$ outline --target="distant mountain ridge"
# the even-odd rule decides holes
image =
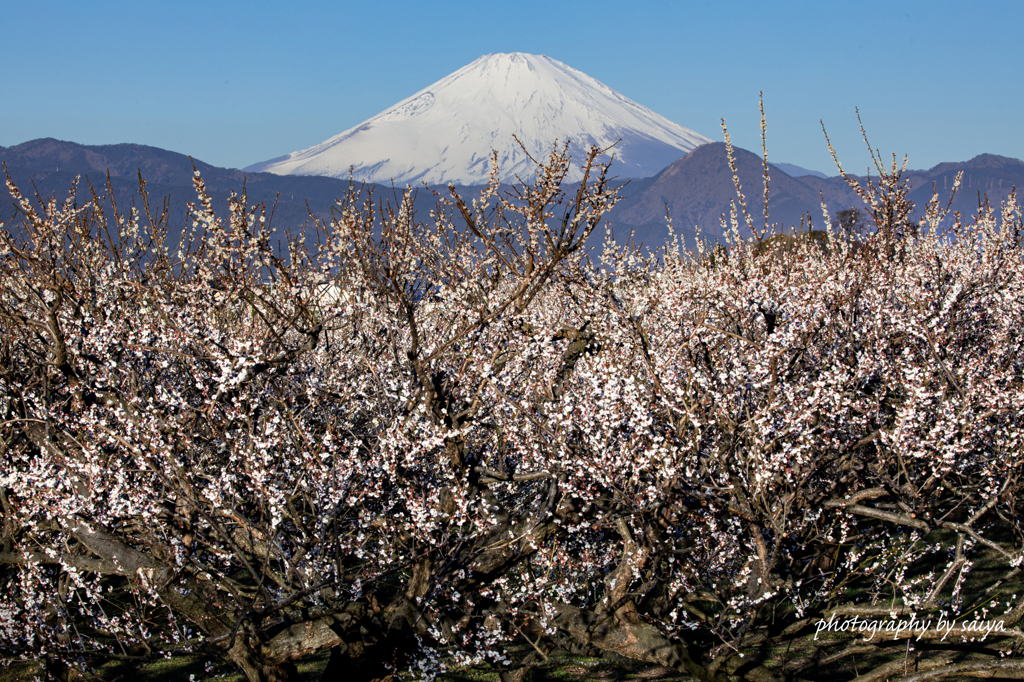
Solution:
[[[711,140],[638,104],[599,81],[548,56],[519,53],[485,55],[364,122],[314,146],[250,166],[246,170],[347,178],[351,168],[357,180],[387,184],[427,183],[467,185],[487,183],[490,170],[490,151],[497,150],[501,181],[510,182],[533,173],[535,168],[529,156],[543,160],[556,140],[569,140],[574,163],[568,177],[574,181],[582,178],[580,163],[591,146],[612,149],[620,177],[649,177],[694,148]],[[526,149],[522,150],[512,136],[517,136]]]
[[[716,142],[701,146],[668,166],[653,178],[646,180],[615,208],[610,218],[612,224],[633,230],[636,239],[651,244],[664,242],[666,206],[670,213],[677,232],[692,237],[695,226],[700,226],[702,233],[714,239],[720,232],[720,217],[730,213],[730,203],[736,196],[725,143]],[[968,219],[978,212],[979,201],[987,197],[996,208],[1014,187],[1024,187],[1024,161],[991,154],[981,154],[966,162],[939,164],[928,170],[908,170],[904,175],[911,188],[910,197],[920,213],[931,198],[934,186],[943,202],[948,201],[957,172],[964,171],[962,185],[950,207]],[[864,209],[864,204],[841,177],[791,176],[774,164],[770,164],[769,224],[776,223],[787,228],[800,225],[802,218],[815,228],[824,225],[820,204],[823,196],[832,217],[840,210],[853,207]],[[764,225],[762,158],[736,147],[735,156],[738,173],[752,219],[757,227]]]
[[[173,236],[186,224],[186,203],[197,200],[193,184],[193,165],[199,171],[219,213],[226,214],[228,197],[232,191],[240,193],[245,185],[250,204],[263,203],[274,210],[274,223],[283,227],[296,228],[309,219],[309,211],[321,218],[328,217],[335,199],[347,192],[348,182],[324,177],[287,177],[217,167],[179,153],[139,144],[123,144],[90,146],[48,138],[42,138],[5,148],[0,146],[0,158],[23,193],[31,194],[33,183],[42,196],[65,197],[75,175],[82,175],[80,194],[87,195],[86,181],[101,192],[108,172],[119,203],[124,207],[137,195],[139,174],[146,181],[153,208],[159,209],[164,198],[168,197]],[[0,220],[9,221],[15,213],[9,202],[0,202]]]
[[[108,169],[119,201],[130,201],[138,187],[137,176],[140,169],[155,206],[168,196],[172,223],[179,231],[186,221],[185,204],[196,199],[192,184],[193,162],[202,175],[219,213],[226,214],[228,194],[246,185],[250,203],[264,202],[269,208],[275,203],[273,225],[280,230],[297,230],[309,217],[328,218],[336,199],[348,192],[349,181],[323,177],[287,176],[220,168],[169,150],[133,144],[88,146],[46,138],[0,149],[0,158],[24,193],[31,193],[33,182],[43,196],[64,197],[75,175],[81,175],[100,190]],[[691,240],[696,225],[712,240],[719,232],[719,216],[727,212],[735,193],[723,143],[708,143],[672,163],[654,177],[631,181],[620,190],[623,199],[607,217],[617,236],[632,232],[637,240],[655,247],[663,244],[667,235],[665,212],[667,205],[677,231]],[[968,218],[977,212],[979,199],[987,195],[994,207],[1015,187],[1024,187],[1024,161],[992,154],[981,154],[966,162],[941,163],[928,170],[908,170],[905,176],[913,187],[910,197],[921,209],[931,197],[933,183],[946,202],[957,172],[964,171],[963,185],[952,206]],[[819,191],[824,197],[832,215],[845,208],[864,206],[840,177],[790,176],[780,166],[771,165],[769,220],[789,228],[800,223],[801,216],[809,215],[814,227],[822,224]],[[750,212],[757,225],[763,224],[761,158],[744,150],[735,149],[737,165]],[[10,221],[16,214],[9,200],[0,203],[0,220]],[[421,191],[416,206],[424,217],[434,198]],[[377,196],[391,196],[391,186],[368,185],[363,189]],[[463,187],[465,195],[476,191],[474,187]]]
[[[136,182],[139,172],[148,183],[192,187],[193,167],[200,172],[209,188],[240,191],[243,181],[247,180],[250,191],[255,187],[259,192],[265,183],[272,183],[275,191],[287,192],[291,189],[301,188],[305,191],[346,187],[348,183],[329,178],[310,177],[299,180],[284,176],[217,167],[180,153],[140,144],[86,145],[46,137],[6,148],[0,146],[0,159],[10,166],[46,172],[60,172],[89,175],[94,183],[109,171],[112,178],[126,178]]]
[[[826,174],[819,171],[809,169],[793,164],[779,162],[781,163],[775,163],[774,165],[792,177],[813,176],[821,178],[829,177]]]
[[[666,207],[678,231],[690,236],[697,225],[706,236],[713,238],[720,233],[720,216],[729,214],[736,192],[724,142],[714,142],[702,146],[671,164],[650,180],[640,192],[624,200],[616,209],[613,221],[634,227],[646,243],[651,243],[664,228]],[[812,176],[793,177],[774,164],[769,164],[770,172],[769,223],[777,223],[788,227],[800,225],[802,219],[809,213],[814,224],[821,224],[819,190],[825,193],[827,202],[833,212],[862,203],[840,178],[829,179]],[[763,195],[763,163],[761,157],[742,149],[734,148],[734,156],[749,212],[758,228],[764,224]]]

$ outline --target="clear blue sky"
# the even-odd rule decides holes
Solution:
[[[165,2],[6,0],[1,8],[3,61],[0,71],[0,145],[8,146],[43,136],[91,144],[134,142],[175,150],[219,166],[240,167],[310,146],[355,125],[484,54],[515,51],[546,54],[588,74],[672,120],[714,139],[721,139],[719,117],[725,117],[737,146],[759,148],[757,91],[766,93],[769,158],[833,173],[818,121],[823,120],[848,170],[863,171],[868,163],[853,110],[859,107],[873,145],[885,153],[909,154],[912,168],[968,159],[985,151],[1024,159],[1024,1],[1007,1],[681,2],[557,2],[339,2],[185,1]]]

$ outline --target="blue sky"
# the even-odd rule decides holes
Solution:
[[[818,122],[823,120],[846,168],[861,173],[868,163],[854,111],[859,107],[873,146],[886,153],[909,154],[911,168],[926,168],[942,161],[963,161],[985,151],[1024,159],[1024,1],[838,2],[552,2],[309,2],[298,5],[253,0],[216,2],[60,2],[8,0],[3,4],[3,66],[0,70],[0,145],[8,146],[43,136],[91,144],[133,142],[171,149],[219,166],[240,167],[310,146],[355,125],[484,54],[516,51],[546,54],[588,74],[672,120],[709,137],[721,140],[720,117],[725,117],[735,144],[753,150],[759,147],[757,91],[765,92],[769,158],[834,173]]]

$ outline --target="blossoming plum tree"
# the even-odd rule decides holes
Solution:
[[[562,188],[570,159],[556,147],[532,183],[501,193],[496,179],[470,204],[450,188],[426,221],[417,219],[408,190],[396,206],[380,205],[353,188],[317,235],[276,250],[263,211],[234,196],[227,220],[216,216],[198,173],[192,226],[178,247],[166,244],[164,222],[145,205],[121,213],[108,197],[30,202],[7,180],[24,220],[1,233],[0,250],[0,656],[46,658],[48,674],[63,678],[107,660],[143,661],[194,652],[231,659],[252,681],[297,680],[294,661],[330,649],[325,678],[372,679],[409,668],[431,676],[454,666],[495,666],[512,680],[566,652],[606,652],[678,669],[701,680],[785,681],[859,656],[863,680],[962,674],[1019,675],[1024,601],[1013,589],[1024,549],[1019,513],[1024,417],[1024,278],[1020,208],[1014,201],[951,225],[936,198],[921,222],[911,222],[900,168],[880,166],[876,182],[857,184],[874,228],[856,241],[827,227],[824,240],[796,239],[788,249],[761,248],[771,233],[746,230],[735,211],[727,250],[650,254],[609,239],[597,264],[582,249],[618,196],[595,149],[583,164],[587,176],[574,192]],[[821,618],[896,616],[961,618],[952,635],[904,633],[892,641],[844,635],[806,645]],[[1001,619],[1002,629],[975,643],[966,617]]]

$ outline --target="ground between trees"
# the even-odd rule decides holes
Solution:
[[[329,649],[324,679],[377,679],[405,669],[429,676],[457,667],[490,666],[515,680],[559,653],[616,655],[671,668],[708,682],[815,679],[816,670],[853,657],[876,662],[855,679],[1022,676],[1024,594],[1014,594],[1024,543],[1019,516],[1024,408],[1024,281],[1020,209],[1013,198],[997,213],[984,205],[972,222],[947,214],[936,199],[917,223],[895,160],[868,186],[848,180],[864,199],[870,228],[855,236],[831,227],[812,238],[775,236],[751,221],[740,193],[725,248],[654,254],[610,239],[592,263],[582,246],[618,198],[593,150],[581,185],[569,192],[561,185],[571,159],[557,146],[531,183],[501,194],[495,181],[469,204],[451,189],[425,221],[413,214],[410,192],[389,205],[351,190],[331,220],[277,250],[264,211],[236,195],[228,218],[216,217],[198,173],[192,226],[180,246],[165,243],[165,220],[144,203],[121,212],[109,194],[31,202],[7,179],[24,219],[2,231],[0,310],[0,657],[45,659],[48,676],[68,680],[110,661],[139,662],[200,652],[230,660],[252,681],[298,680],[294,662]],[[822,620],[900,621],[911,616],[954,626],[865,637],[849,630],[815,641]],[[798,660],[778,653],[810,641],[814,651]],[[982,638],[978,623],[1000,623]]]

